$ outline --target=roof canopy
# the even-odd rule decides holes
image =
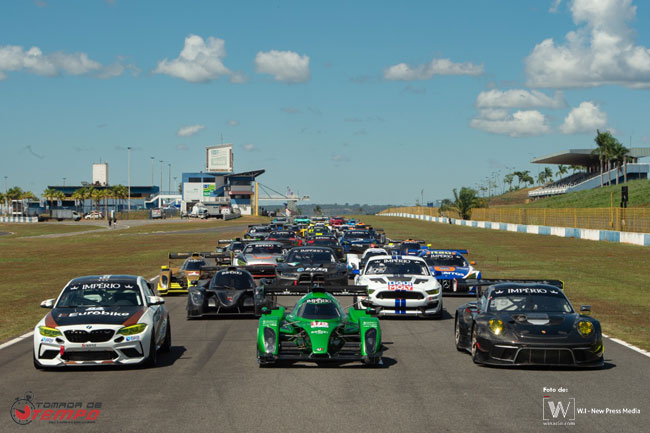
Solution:
[[[597,165],[599,161],[598,156],[592,154],[594,148],[590,149],[573,149],[548,155],[541,157],[534,158],[530,163],[545,164],[552,164],[573,165],[588,166]],[[650,156],[650,148],[630,148],[629,157],[634,158],[641,158]]]

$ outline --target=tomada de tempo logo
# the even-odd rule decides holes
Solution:
[[[23,398],[19,398],[17,397],[11,407],[10,412],[13,421],[20,425],[24,425],[29,424],[32,420],[32,412],[36,409],[32,401],[34,396],[32,392],[27,392]]]
[[[35,421],[46,421],[50,423],[94,423],[100,415],[102,404],[101,402],[57,402],[41,401],[35,402],[33,392],[27,392],[23,398],[17,397],[12,405],[10,409],[10,414],[13,421],[20,425],[25,425]]]

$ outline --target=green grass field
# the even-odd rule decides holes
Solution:
[[[2,223],[0,226],[0,232],[12,233],[0,238],[10,238],[25,237],[51,234],[68,233],[81,232],[85,231],[96,230],[104,227],[99,225],[72,225],[53,223],[11,223],[13,224]]]
[[[650,349],[650,303],[647,267],[650,262],[650,248],[639,246],[565,238],[498,231],[444,224],[440,224],[393,217],[363,216],[362,220],[386,231],[388,236],[396,239],[413,238],[426,240],[437,248],[466,248],[470,251],[469,259],[476,261],[485,278],[498,277],[541,278],[564,280],[566,293],[574,305],[588,304],[592,306],[592,315],[601,321],[605,333],[646,349]]]
[[[222,227],[255,223],[264,219],[251,216],[225,222],[213,220],[172,224],[159,224],[135,227],[129,229],[98,232],[58,238],[0,237],[0,294],[2,298],[0,305],[0,342],[29,331],[46,312],[38,306],[42,300],[57,296],[66,283],[72,278],[83,275],[119,273],[141,275],[148,278],[154,277],[162,265],[167,263],[168,251],[214,251],[217,245],[217,240],[242,235],[241,230],[211,234],[201,233],[166,234],[162,236],[136,236],[149,231],[182,231],[195,228]],[[10,229],[0,231],[13,231],[17,233],[46,234],[44,232],[33,233],[41,227],[49,227],[47,234],[80,226],[21,225],[13,224]]]
[[[614,207],[619,207],[621,198],[621,184],[584,191],[580,191],[542,199],[533,201],[522,206],[537,208],[599,208],[610,207],[613,192],[613,203]],[[637,180],[626,182],[629,189],[629,198],[628,207],[648,207],[650,204],[650,181],[646,180]]]

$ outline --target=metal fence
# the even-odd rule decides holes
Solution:
[[[609,230],[644,233],[650,233],[650,208],[560,208],[556,209],[536,208],[507,208],[477,208],[472,210],[471,220],[511,223],[517,224],[580,228],[602,230]],[[416,207],[387,208],[379,214],[396,212],[435,216],[446,216],[457,218],[453,213],[446,212],[442,213],[436,208]]]

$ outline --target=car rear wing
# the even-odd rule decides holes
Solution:
[[[204,258],[223,258],[228,255],[222,253],[216,252],[170,252],[168,256],[170,260],[173,259],[184,259],[189,258],[193,256],[198,256]]]
[[[232,239],[220,239],[218,240],[218,244],[229,244],[233,242],[243,242],[245,243],[258,241],[255,239],[248,239],[238,238],[234,238]]]
[[[469,251],[466,249],[437,249],[426,246],[428,247],[422,249],[426,250],[431,253],[438,253],[443,254],[451,252],[459,254],[469,255]]]
[[[352,285],[344,286],[324,286],[316,284],[310,285],[283,286],[271,285],[266,285],[262,287],[265,294],[277,296],[302,296],[308,293],[329,293],[334,296],[363,296],[367,295],[367,286]]]
[[[403,240],[397,240],[386,238],[386,242],[392,244],[396,244],[393,246],[400,246],[398,245],[404,242],[409,242],[422,244],[426,244],[426,241],[424,240],[413,240],[409,239]]]
[[[560,280],[544,279],[536,279],[499,278],[495,279],[467,279],[457,280],[458,287],[461,288],[477,287],[478,289],[476,292],[477,296],[480,296],[482,292],[482,287],[490,286],[496,284],[504,283],[527,284],[544,284],[553,286],[561,290],[564,290],[564,282]]]

